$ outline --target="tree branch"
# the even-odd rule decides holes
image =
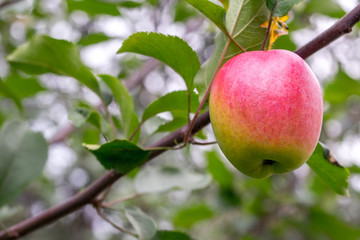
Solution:
[[[75,211],[87,204],[92,203],[96,196],[113,183],[123,176],[113,171],[110,171],[91,184],[83,191],[74,196],[65,202],[49,209],[36,216],[19,223],[9,228],[4,231],[0,232],[0,240],[5,240],[16,239],[38,229]],[[326,31],[307,44],[296,51],[296,53],[304,59],[344,34],[350,32],[355,23],[360,20],[360,4]],[[185,126],[170,134],[148,148],[154,148],[171,147],[183,142],[184,136],[188,127]],[[194,125],[192,132],[194,134],[211,122],[208,111],[199,116]],[[148,160],[149,161],[162,153],[166,150],[157,150],[152,152]]]
[[[332,26],[314,39],[302,47],[295,51],[298,55],[305,59],[315,52],[321,49],[329,44],[338,38],[343,35],[351,32],[353,27],[356,23],[360,21],[360,4],[348,13]]]
[[[5,1],[1,3],[0,4],[0,10],[11,5],[19,2],[23,0],[8,0],[6,1]]]

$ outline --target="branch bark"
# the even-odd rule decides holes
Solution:
[[[30,218],[11,227],[4,231],[0,232],[0,240],[5,240],[16,239],[44,226],[83,207],[84,206],[93,202],[96,196],[113,183],[123,176],[113,171],[110,171],[91,184],[83,191],[74,196],[65,202],[57,206],[51,208],[34,217]],[[351,29],[360,19],[360,4],[347,14],[334,25],[307,44],[296,51],[297,54],[304,59],[311,55],[323,47],[327,45],[339,37],[351,31]],[[170,134],[148,148],[172,147],[176,145],[176,143],[182,143],[188,126],[185,126]],[[208,111],[199,116],[191,133],[194,134],[211,122]],[[157,150],[152,152],[148,161],[149,161],[164,152],[166,150]]]

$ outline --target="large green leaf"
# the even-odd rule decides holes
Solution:
[[[150,240],[154,237],[156,233],[157,227],[153,219],[151,218],[138,208],[136,207],[128,207],[124,209],[124,210],[126,218],[127,218],[135,230],[139,238],[139,240]]]
[[[145,110],[143,114],[142,121],[143,122],[148,119],[160,113],[168,111],[173,112],[183,113],[186,119],[187,114],[188,104],[187,106],[188,95],[187,91],[176,91],[167,94],[159,98],[150,104]],[[195,112],[199,104],[198,96],[194,91],[191,95],[190,104],[190,111]]]
[[[76,10],[80,10],[85,12],[91,16],[100,15],[98,14],[103,14],[115,16],[119,16],[120,14],[118,7],[116,3],[112,3],[108,1],[90,0],[67,0],[68,12],[72,12]]]
[[[184,233],[180,232],[172,231],[167,231],[163,230],[161,231],[157,231],[156,235],[150,240],[192,240],[192,238],[188,235]]]
[[[124,129],[126,138],[129,139],[139,124],[138,118],[135,112],[133,99],[124,85],[120,80],[112,76],[108,75],[100,75],[101,78],[107,85],[111,90],[117,103],[119,106],[121,115],[122,125]],[[135,142],[138,140],[139,136],[139,132],[133,140]]]
[[[348,181],[349,173],[348,169],[341,166],[336,161],[331,154],[331,153],[327,147],[319,143],[318,143],[314,152],[310,158],[307,163],[316,174],[337,193],[343,195],[349,195],[348,188]]]
[[[90,71],[81,61],[78,49],[73,43],[63,40],[54,39],[47,36],[34,36],[31,40],[15,49],[6,59],[14,66],[26,72],[33,74],[54,73],[60,75],[70,76],[73,77],[96,93],[100,95],[98,82],[94,75]]]
[[[37,133],[30,131],[26,124],[23,122],[18,120],[14,120],[4,124],[0,133],[0,150],[1,154],[0,165],[0,206],[5,204],[16,198],[27,185],[37,177],[40,175],[47,159],[48,145],[41,133]]]
[[[266,31],[265,29],[260,27],[268,18],[269,14],[269,10],[267,8],[264,0],[259,0],[255,1],[230,1],[230,5],[226,17],[226,21],[225,21],[227,30],[231,36],[235,39],[235,41],[247,51],[260,50]],[[217,34],[215,41],[215,47],[214,51],[209,59],[201,68],[195,79],[196,84],[200,92],[203,92],[211,80],[215,73],[216,68],[219,63],[222,53],[229,39],[221,32]],[[235,44],[230,42],[223,60],[220,64],[222,65],[228,61],[231,58],[241,53],[241,51]]]
[[[324,99],[330,103],[332,104],[336,104],[345,103],[350,96],[352,95],[356,95],[360,96],[360,82],[349,77],[346,73],[341,70],[339,70],[333,81],[328,84],[325,88],[324,95]]]
[[[151,33],[140,32],[132,35],[124,41],[122,47],[118,51],[118,53],[129,52],[137,53],[155,58],[161,61],[169,66],[183,77],[183,78],[190,93],[192,91],[194,78],[200,67],[200,63],[197,55],[189,45],[183,40],[178,37],[149,32]]]
[[[167,191],[173,189],[180,189],[191,190],[200,189],[208,186],[211,181],[211,177],[207,174],[203,174],[182,170],[178,168],[172,167],[165,167],[161,168],[148,168],[144,169],[139,173],[137,175],[134,182],[137,193],[151,193]]]
[[[142,149],[136,145],[128,141],[124,140],[114,140],[114,141],[106,143],[102,145],[95,145],[83,144],[88,150],[92,152],[104,167],[104,168],[109,170],[112,169],[121,174],[125,174],[146,162],[150,153],[151,152]]]
[[[223,31],[226,31],[225,22],[224,24],[225,14],[225,8],[215,1],[205,0],[186,0],[187,2],[193,6],[202,13],[214,23],[217,27]]]
[[[272,11],[273,11],[273,16],[277,17],[281,17],[286,15],[294,5],[302,1],[303,0],[266,0],[266,4],[269,10]]]

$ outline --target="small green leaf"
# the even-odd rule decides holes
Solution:
[[[343,9],[337,2],[338,1],[330,0],[312,0],[307,2],[306,6],[302,11],[302,13],[305,13],[310,15],[315,14],[320,14],[325,15],[329,17],[335,18],[339,18],[343,17],[346,13]]]
[[[20,97],[11,89],[0,79],[0,96],[4,96],[11,99],[16,105],[18,108],[18,109],[22,111],[23,109]]]
[[[101,78],[107,85],[111,90],[117,103],[119,106],[121,115],[122,125],[124,129],[126,138],[129,139],[139,124],[138,118],[135,112],[133,99],[126,88],[120,80],[112,76],[108,75],[100,75]],[[139,132],[133,140],[135,143],[139,138]]]
[[[174,119],[159,126],[157,130],[153,133],[167,132],[171,132],[174,131],[179,128],[183,126],[188,122],[187,118],[174,118]]]
[[[207,174],[202,174],[183,170],[173,167],[164,167],[159,169],[155,168],[145,168],[139,173],[137,175],[134,182],[135,188],[138,193],[149,193],[162,192],[174,189],[178,189],[193,190],[205,188],[211,181],[211,177]]]
[[[54,74],[69,76],[73,77],[96,93],[100,95],[99,86],[96,78],[82,62],[77,48],[73,43],[63,40],[54,39],[47,36],[34,36],[31,40],[15,49],[6,59],[14,66],[26,72],[33,74],[56,73]]]
[[[215,151],[211,151],[206,153],[206,155],[208,162],[208,167],[209,171],[214,179],[219,183],[221,187],[226,188],[231,188],[233,185],[233,176],[225,166],[223,162],[220,159],[218,155]]]
[[[95,44],[106,41],[112,39],[112,38],[103,33],[93,33],[91,34],[86,36],[80,39],[77,43],[79,45],[83,46],[87,46]]]
[[[281,17],[286,15],[294,5],[298,3],[303,0],[266,0],[266,4],[269,10],[272,11],[273,11],[273,16],[276,17]]]
[[[72,12],[76,10],[80,10],[85,12],[91,16],[100,15],[98,14],[103,14],[115,16],[119,16],[120,14],[117,4],[106,1],[90,0],[67,0],[68,12]]]
[[[187,103],[188,98],[187,91],[176,91],[167,94],[159,98],[150,104],[145,110],[142,118],[142,122],[143,122],[152,117],[160,113],[168,111],[173,112],[175,111],[183,114],[186,119],[188,106]],[[190,104],[191,102],[190,108],[191,112],[195,112],[199,104],[198,94],[194,93],[191,95]]]
[[[218,2],[209,0],[186,0],[186,1],[202,13],[214,23],[220,30],[225,31],[226,31],[225,22],[224,24],[225,15],[225,11],[224,7],[219,4]]]
[[[192,238],[188,235],[184,233],[175,231],[170,231],[160,230],[162,231],[157,231],[156,235],[150,240],[192,240]]]
[[[132,35],[124,41],[122,47],[118,51],[118,53],[131,52],[140,54],[155,58],[166,64],[183,77],[189,92],[192,92],[194,78],[200,67],[200,63],[196,52],[183,40],[175,36],[170,36],[152,32],[148,33],[144,32],[140,32]]]
[[[91,152],[92,152],[104,167],[104,168],[109,170],[112,169],[121,174],[125,174],[146,162],[150,153],[151,152],[142,149],[136,145],[128,141],[124,140],[117,140],[110,142],[106,143],[100,146],[96,145],[82,144]]]
[[[1,154],[0,169],[0,206],[5,204],[16,198],[27,185],[41,174],[47,158],[48,145],[41,133],[37,133],[30,131],[26,124],[23,122],[18,120],[14,120],[4,124],[0,133],[0,150]]]
[[[23,77],[19,75],[12,75],[8,77],[7,77],[5,81],[6,86],[9,88],[18,96],[22,99],[23,98],[25,98],[33,96],[39,92],[46,90],[38,81],[38,79],[33,77]]]
[[[176,226],[185,228],[189,228],[195,224],[195,223],[212,218],[214,216],[214,212],[207,205],[203,204],[199,204],[193,206],[187,207],[180,210],[175,216],[173,221]]]
[[[85,122],[88,122],[93,125],[99,129],[101,129],[102,121],[102,119],[99,113],[90,109],[83,107],[79,107],[72,111],[70,112],[68,116],[69,120],[71,120],[74,125],[74,126],[78,127],[82,126]]]
[[[150,240],[155,236],[157,228],[156,224],[152,218],[147,215],[137,207],[128,207],[124,209],[124,211],[125,215],[135,230],[139,237],[139,240]]]
[[[316,174],[337,193],[341,195],[349,196],[348,187],[348,181],[349,173],[348,169],[341,166],[338,163],[333,157],[331,153],[328,148],[320,143],[318,143],[314,152],[310,158],[307,163]]]
[[[122,1],[118,3],[118,6],[122,8],[135,8],[139,7],[143,5],[143,2],[131,1]]]

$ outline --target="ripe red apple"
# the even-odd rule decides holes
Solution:
[[[249,176],[257,178],[264,178],[276,173],[283,173],[296,169],[306,162],[314,150],[319,138],[322,122],[322,95],[320,86],[316,77],[304,60],[294,53],[284,50],[271,50],[269,51],[256,51],[248,52],[235,56],[222,66],[215,78],[211,89],[209,106],[211,123],[215,136],[222,151],[232,164],[243,173]]]

